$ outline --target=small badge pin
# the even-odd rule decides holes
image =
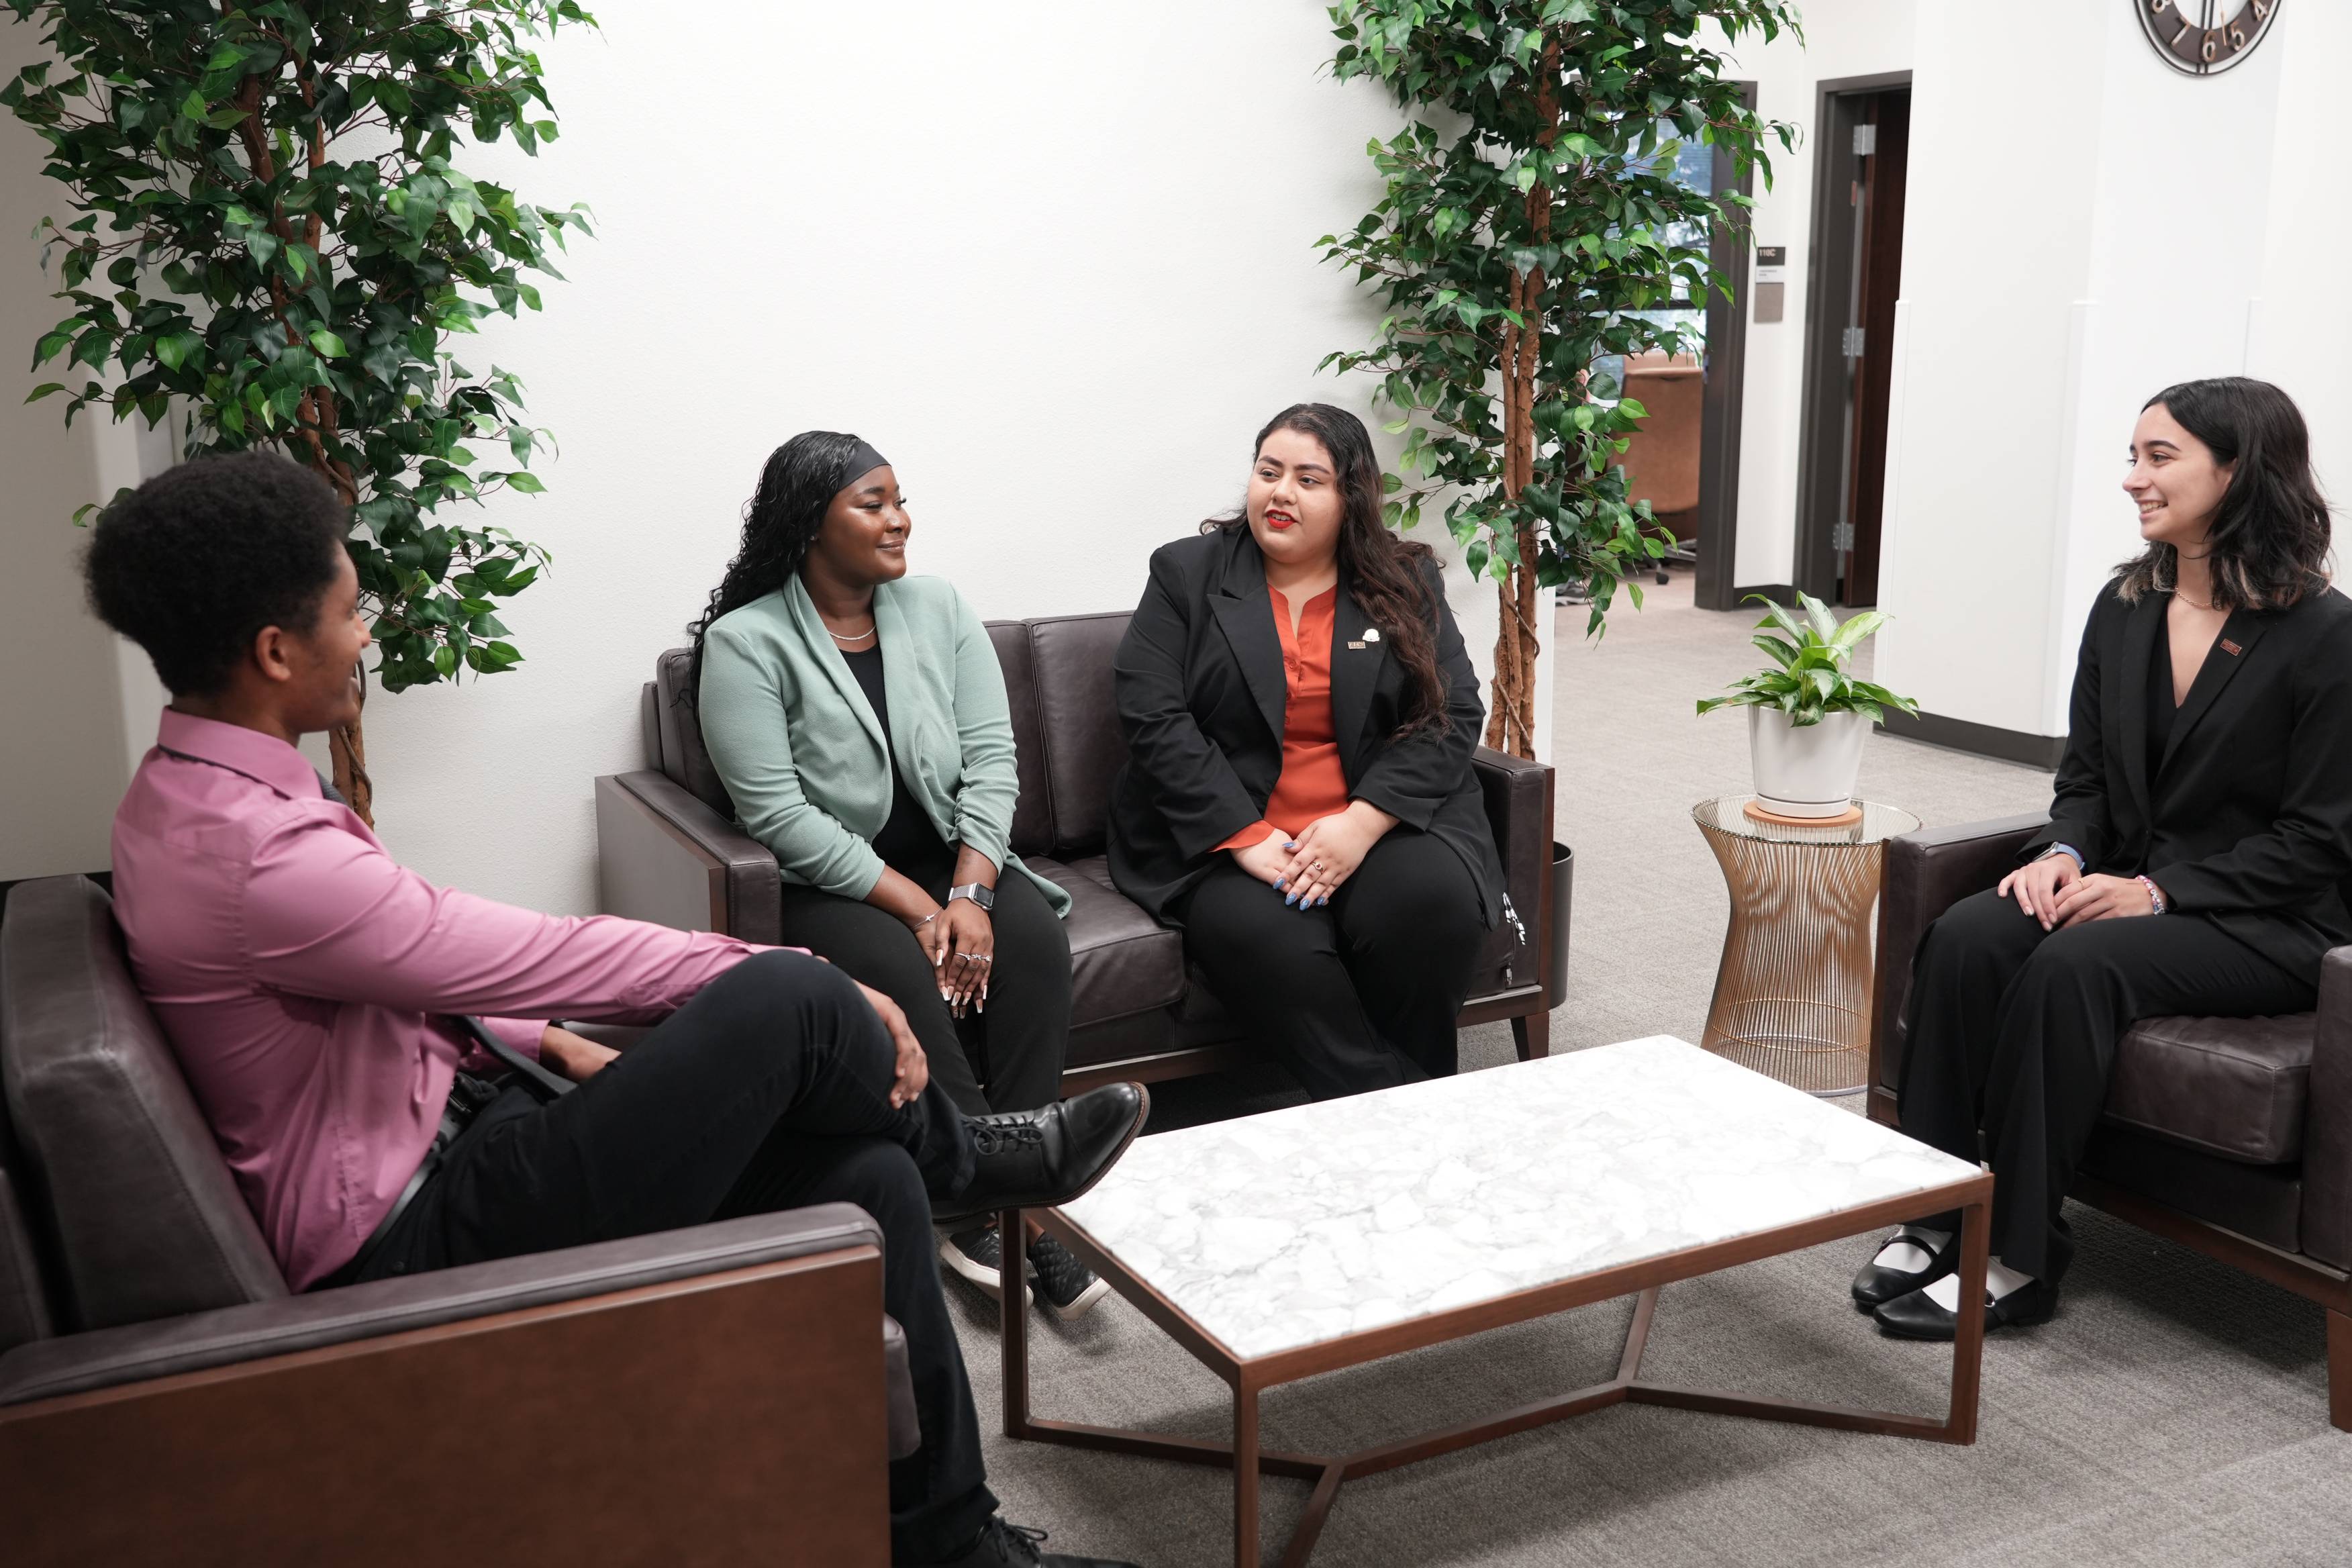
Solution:
[[[1377,628],[1368,628],[1363,635],[1364,643],[1370,644],[1378,643],[1380,639],[1380,634]]]
[[[1365,648],[1366,645],[1363,641],[1351,641],[1347,644],[1349,650],[1361,650]]]
[[[2227,639],[2222,639],[2220,645],[2223,650],[2233,657],[2241,654],[2242,650],[2240,645],[2233,641]]]

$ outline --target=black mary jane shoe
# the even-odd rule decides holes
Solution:
[[[1958,1315],[1937,1303],[1921,1289],[1879,1305],[1874,1314],[1883,1332],[1891,1336],[1923,1341],[1949,1342],[1956,1338]],[[2057,1288],[2036,1279],[2000,1298],[1987,1297],[1984,1316],[1986,1332],[2004,1327],[2027,1327],[2047,1322],[2055,1315]]]
[[[1956,1268],[1958,1256],[1958,1233],[1950,1235],[1941,1247],[1931,1249],[1909,1237],[1907,1228],[1880,1243],[1872,1255],[1874,1261],[1865,1264],[1853,1278],[1850,1292],[1858,1310],[1866,1311],[1936,1282]],[[1878,1265],[1874,1258],[1899,1239],[1931,1254],[1929,1264],[1920,1270],[1904,1270]]]

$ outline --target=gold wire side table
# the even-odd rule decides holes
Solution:
[[[1856,1092],[1866,1087],[1874,950],[1870,916],[1878,895],[1884,841],[1919,828],[1919,819],[1895,807],[1859,801],[1847,820],[1812,824],[1755,815],[1755,795],[1731,795],[1701,802],[1692,815],[1723,868],[1730,898],[1729,921],[1703,1041],[1705,1048],[1792,1087],[1824,1097]]]

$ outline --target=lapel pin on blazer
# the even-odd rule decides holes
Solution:
[[[1363,634],[1363,641],[1368,644],[1377,644],[1381,639],[1381,635],[1376,626],[1366,630]]]
[[[2220,646],[2227,653],[2234,657],[2240,655],[2242,650],[2238,643],[2225,638],[2221,641]]]

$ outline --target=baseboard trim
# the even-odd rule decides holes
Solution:
[[[1924,712],[1915,717],[1890,711],[1877,727],[1883,733],[1969,753],[2054,771],[2065,748],[2065,738],[2034,734]]]
[[[1732,591],[1732,603],[1729,607],[1735,609],[1747,608],[1747,598],[1752,595],[1763,596],[1776,603],[1791,607],[1797,605],[1796,588],[1790,584],[1755,584],[1735,586]]]

